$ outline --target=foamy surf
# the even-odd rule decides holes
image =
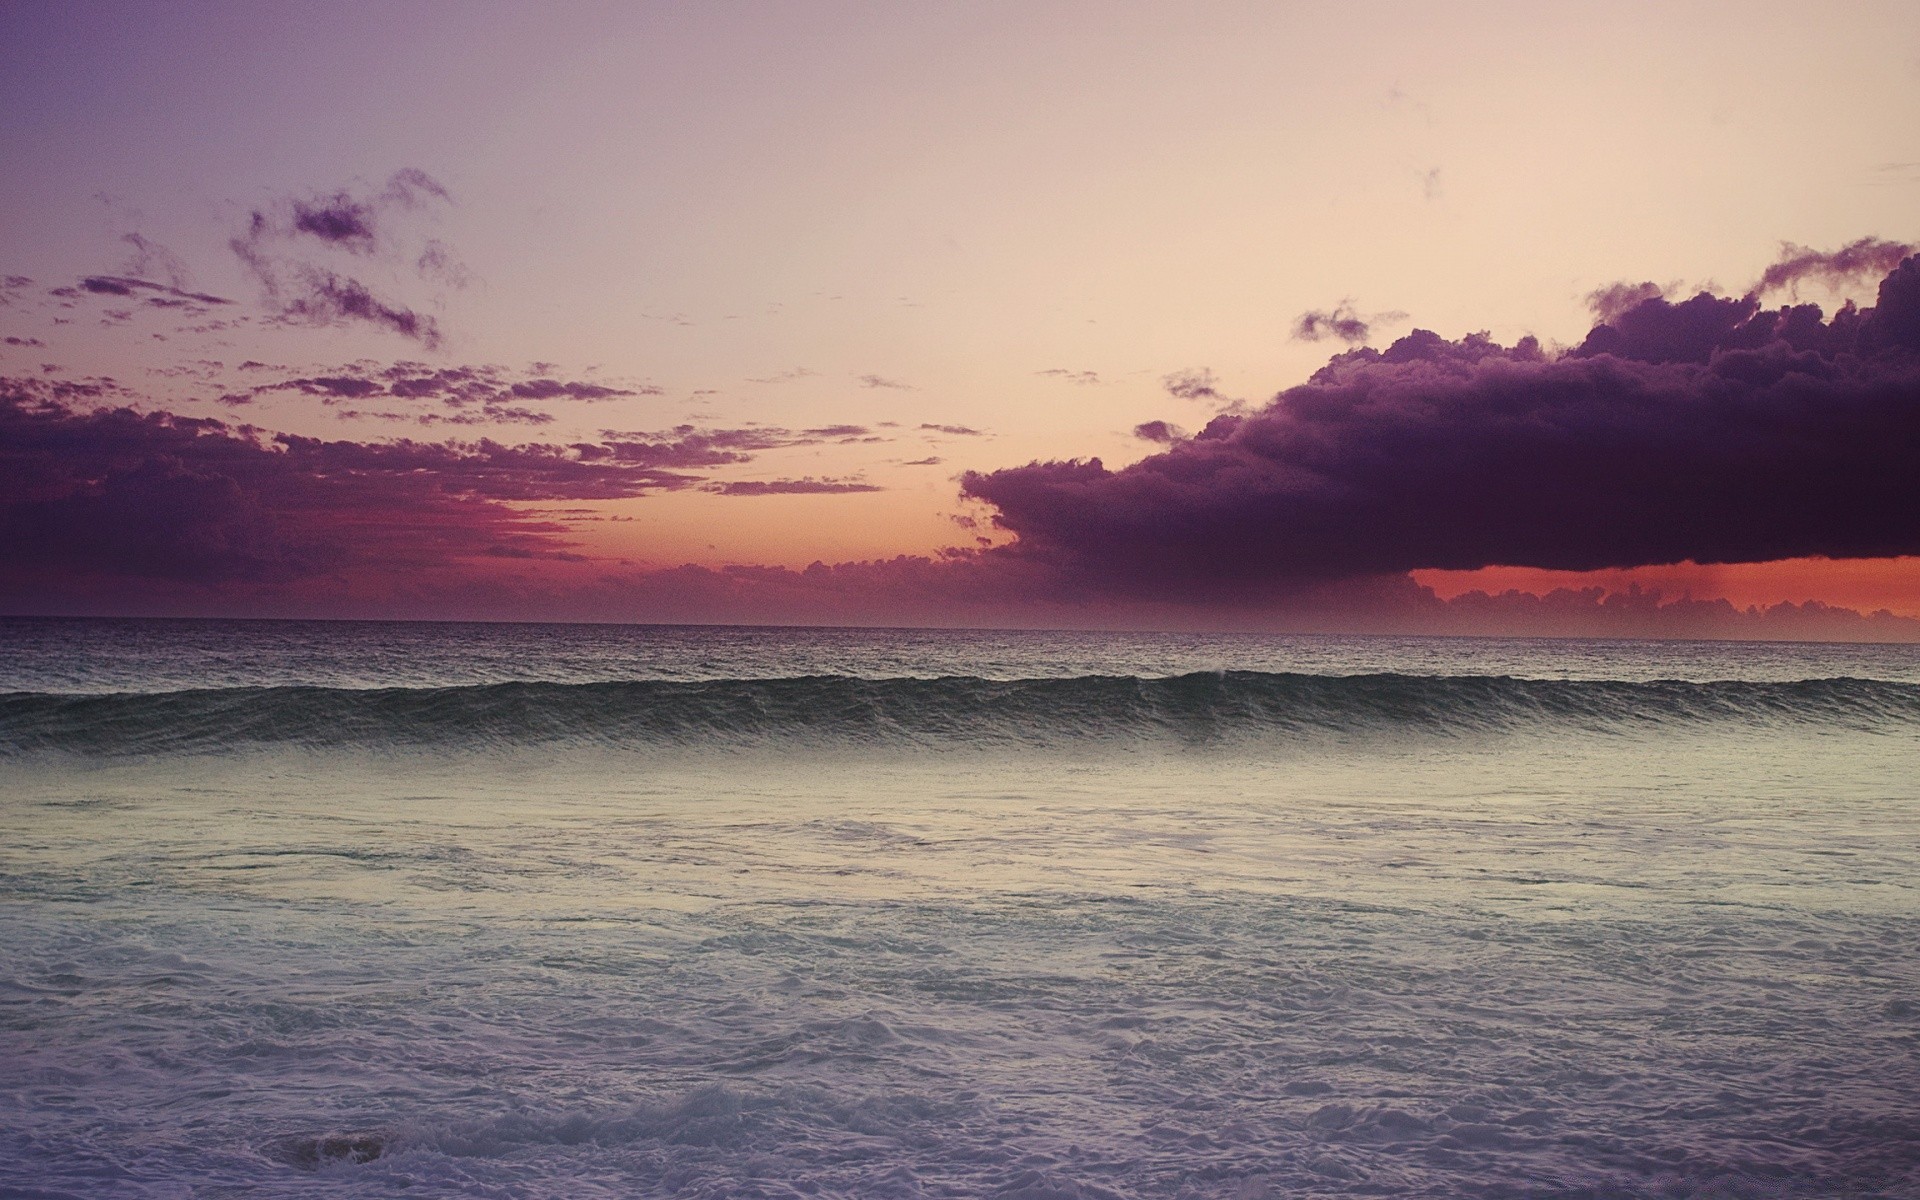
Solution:
[[[0,1191],[16,1195],[1120,1197],[1902,1197],[1920,1194],[1920,968],[1911,949],[1920,874],[1920,721],[1906,659],[1796,648],[1802,679],[1743,678],[1737,653],[1688,646],[1683,680],[1634,659],[1611,680],[1556,669],[1572,657],[1620,665],[1619,647],[1564,648],[1532,674],[1363,670],[1242,670],[1093,674],[1065,669],[1120,650],[1034,640],[1022,671],[1005,635],[986,635],[1006,678],[947,675],[873,633],[861,652],[899,674],[339,686],[366,664],[336,664],[327,684],[200,682],[178,661],[136,689],[17,690],[0,702],[0,813]],[[240,641],[210,669],[274,678],[273,651]],[[1349,666],[1411,666],[1427,649],[1360,647]],[[938,662],[966,657],[966,635],[949,635]]]

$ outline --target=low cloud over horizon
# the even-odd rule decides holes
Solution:
[[[1908,257],[1883,278],[1874,308],[1845,307],[1829,319],[1813,304],[1764,309],[1756,297],[1722,298],[1703,292],[1677,303],[1649,294],[1618,310],[1568,353],[1552,355],[1531,337],[1506,347],[1476,333],[1453,341],[1418,329],[1383,350],[1352,349],[1260,408],[1222,413],[1189,439],[1161,421],[1140,430],[1169,448],[1115,471],[1096,458],[1047,461],[962,476],[965,494],[994,508],[996,524],[1017,537],[1021,551],[1090,586],[1121,593],[1215,597],[1293,584],[1434,568],[1460,570],[1499,565],[1584,570],[1681,562],[1736,563],[1811,556],[1886,558],[1920,551],[1920,260]]]
[[[974,543],[941,553],[793,569],[698,562],[661,570],[583,552],[578,530],[601,503],[679,491],[729,497],[848,496],[885,490],[858,477],[788,474],[745,480],[711,474],[773,450],[885,439],[867,425],[705,427],[532,442],[321,439],[166,411],[109,382],[20,375],[0,382],[0,548],[12,565],[1,599],[9,610],[411,615],[432,604],[467,615],[632,619],[1263,627],[1920,637],[1920,621],[1818,604],[1740,610],[1722,601],[1579,588],[1438,597],[1409,572],[1521,567],[1561,570],[1920,555],[1920,262],[1901,244],[1866,238],[1827,256],[1792,246],[1745,297],[1626,283],[1594,293],[1595,326],[1570,350],[1415,330],[1383,349],[1351,348],[1263,405],[1225,398],[1205,370],[1166,376],[1167,394],[1219,410],[1193,435],[1162,419],[1134,431],[1160,449],[1117,470],[1090,456],[962,472],[957,487]],[[315,374],[260,367],[227,404],[293,392],[331,407],[381,401],[409,421],[545,424],[553,418],[532,405],[660,394],[649,385],[577,380],[554,370],[363,363]],[[317,240],[346,257],[376,253],[382,204],[403,209],[445,197],[413,182],[376,203],[344,194],[288,205],[271,238]],[[1830,284],[1885,268],[1873,306],[1762,305],[1802,280]],[[974,426],[923,421],[914,432],[978,438]],[[169,286],[101,276],[132,294],[175,295]]]

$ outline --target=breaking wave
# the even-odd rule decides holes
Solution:
[[[1380,674],[1342,676],[1256,672],[1206,672],[1167,677],[1102,676],[996,681],[969,677],[868,679],[840,676],[691,682],[515,683],[429,688],[248,687],[97,695],[0,693],[0,757],[48,751],[104,755],[208,753],[249,746],[423,749],[580,743],[613,747],[860,745],[944,747],[1043,747],[1089,740],[1198,746],[1317,733],[1460,736],[1521,730],[1629,731],[1651,727],[1733,723],[1751,727],[1821,725],[1861,730],[1920,725],[1920,684],[1841,678],[1778,682],[1642,682]]]

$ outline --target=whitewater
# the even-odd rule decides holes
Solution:
[[[242,1196],[1643,1197],[1920,1197],[1920,648],[1891,646],[579,626],[3,619],[0,635],[0,1196]]]

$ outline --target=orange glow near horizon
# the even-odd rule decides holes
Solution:
[[[1412,572],[1414,579],[1446,600],[1476,589],[1493,594],[1514,590],[1543,595],[1557,588],[1579,589],[1597,587],[1616,593],[1637,584],[1643,590],[1656,590],[1670,598],[1725,599],[1738,608],[1766,607],[1783,602],[1801,603],[1811,599],[1868,613],[1883,609],[1902,616],[1920,616],[1920,556],[1872,559],[1797,558],[1758,563],[1701,565],[1692,561],[1640,568],[1570,571],[1496,565],[1476,570],[1424,570]]]

